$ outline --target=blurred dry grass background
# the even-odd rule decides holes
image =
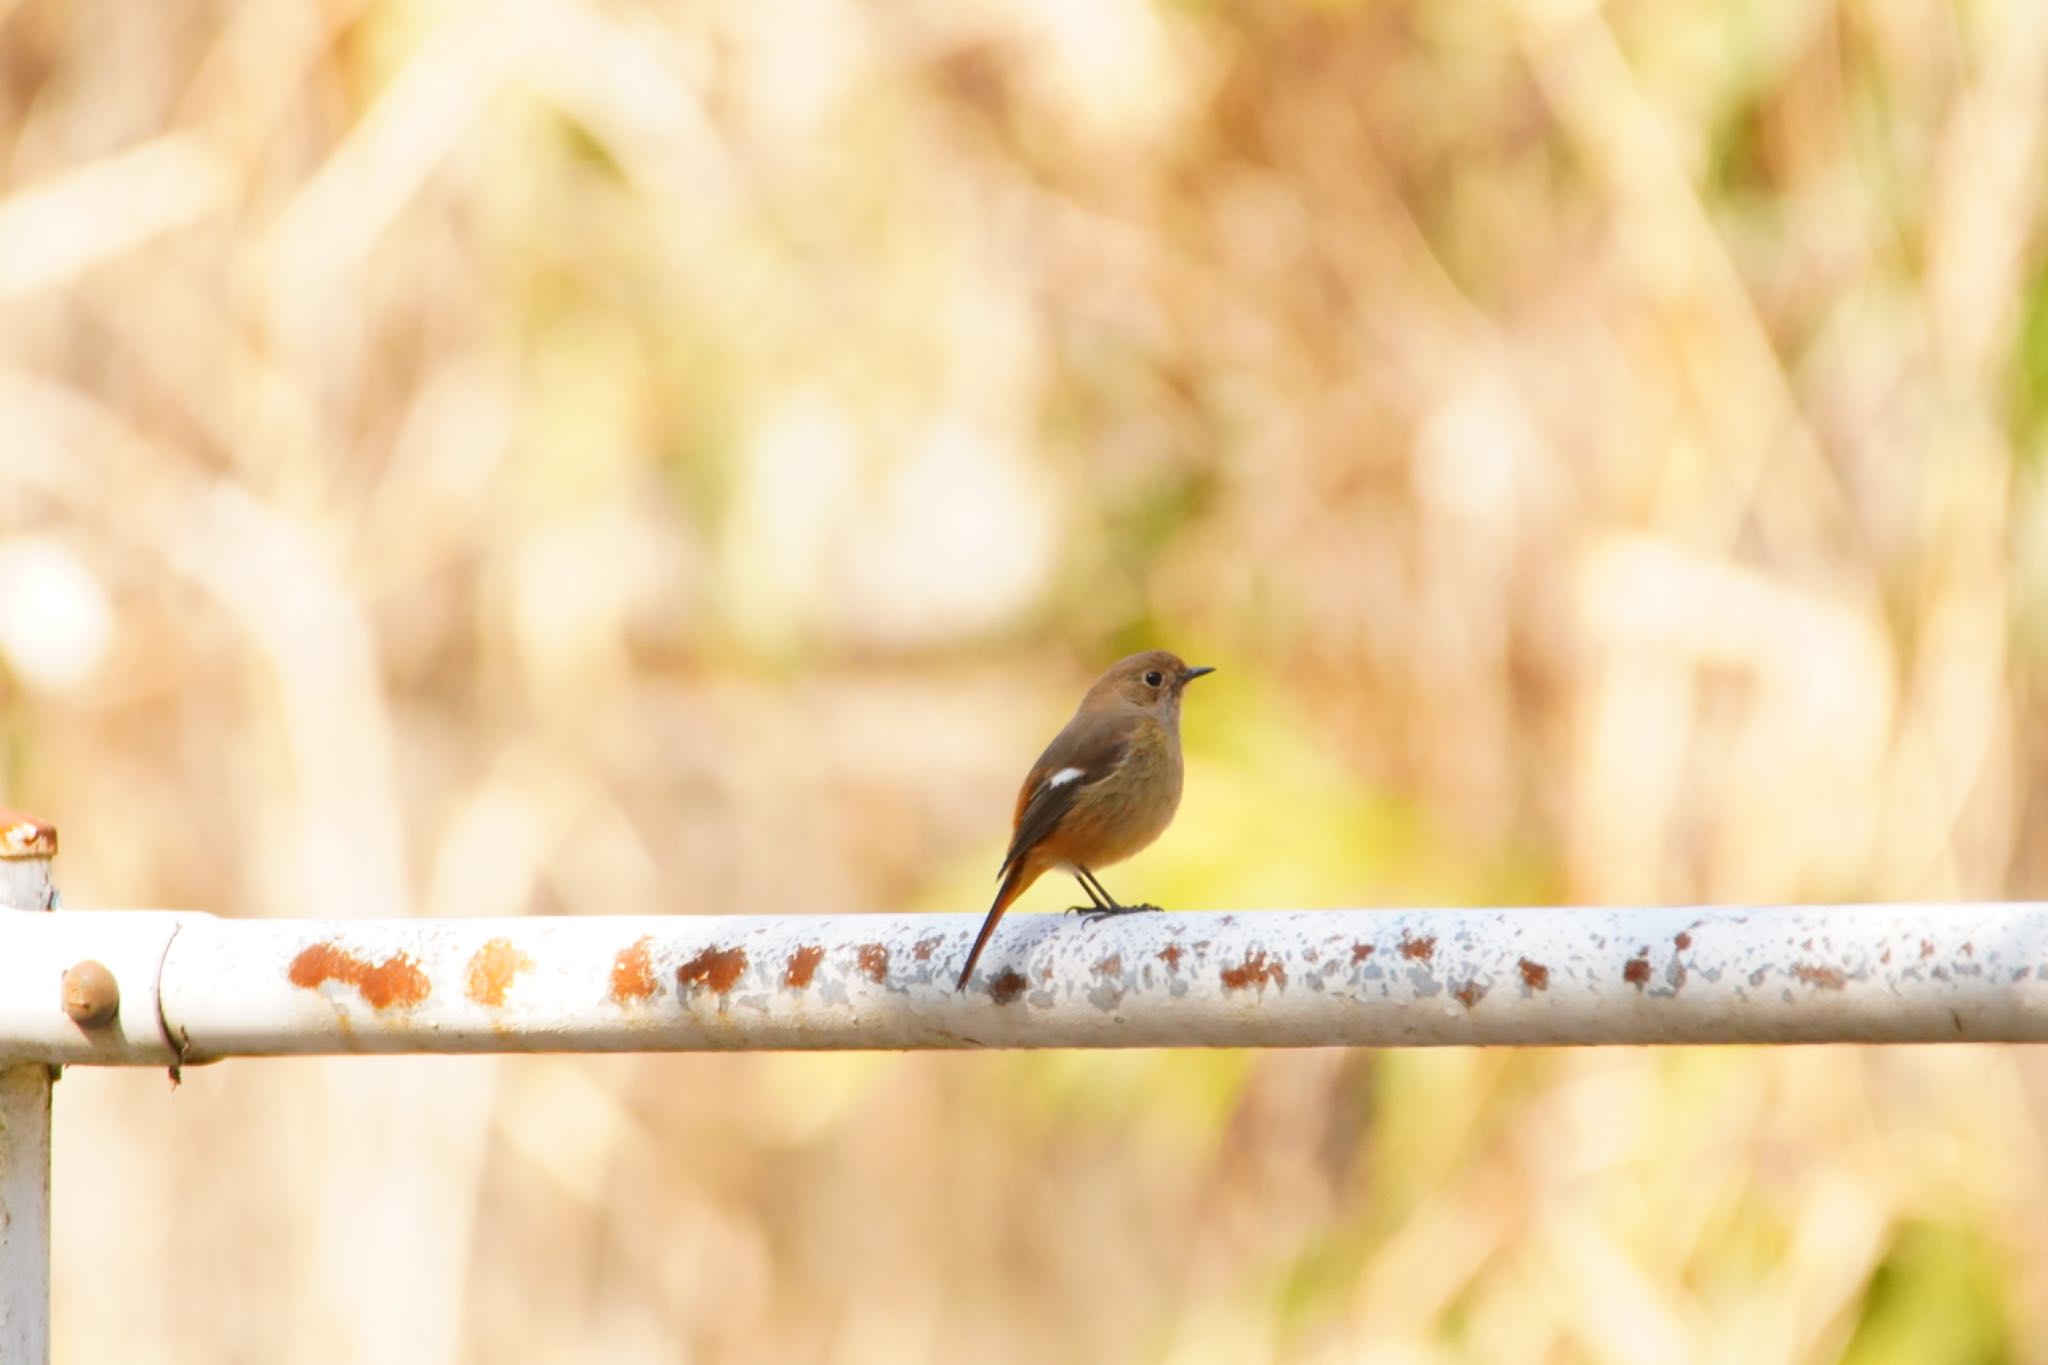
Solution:
[[[1156,642],[1223,669],[1190,704],[1191,789],[1177,830],[1112,884],[1185,906],[2029,895],[2048,873],[2041,703],[2048,650],[2048,278],[2041,235],[2048,8],[2029,0],[1413,0],[1150,7],[1127,0],[927,4],[0,3],[0,793],[60,823],[69,902],[309,915],[981,909],[1017,775],[1103,661]],[[58,1357],[139,1361],[2048,1361],[2048,1068],[2024,1050],[612,1059],[237,1065],[164,1079],[74,1071],[59,1089]]]

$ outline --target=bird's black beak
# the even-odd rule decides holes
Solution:
[[[1184,669],[1180,676],[1180,682],[1183,686],[1197,678],[1215,672],[1214,666],[1199,666]]]

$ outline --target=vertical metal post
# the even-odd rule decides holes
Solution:
[[[31,1063],[0,1067],[0,1361],[45,1365],[49,1357],[51,1101],[52,1074],[47,1064]],[[41,821],[0,809],[0,912],[48,912],[54,901],[50,864],[58,846],[55,828]]]

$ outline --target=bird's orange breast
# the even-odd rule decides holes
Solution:
[[[1109,777],[1086,788],[1043,845],[1046,865],[1075,864],[1090,868],[1106,866],[1131,857],[1155,841],[1171,823],[1181,798],[1183,769],[1178,750],[1163,727],[1154,722],[1140,727],[1126,756]]]

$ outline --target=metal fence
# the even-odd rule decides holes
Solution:
[[[0,943],[0,1362],[47,1360],[50,1085],[61,1065],[185,1066],[235,1057],[329,1054],[847,1049],[1948,1042],[2048,1041],[2048,904],[1923,904],[1757,907],[1278,911],[1142,915],[1095,922],[1028,914],[1007,919],[966,991],[952,988],[980,915],[592,917],[370,921],[231,920],[175,911],[51,911],[56,832],[40,821],[0,813],[0,910]]]

